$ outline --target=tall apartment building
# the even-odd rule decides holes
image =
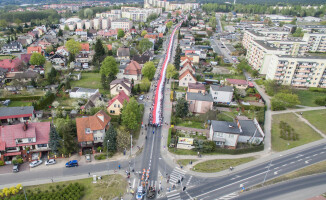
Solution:
[[[133,21],[137,21],[146,22],[149,15],[154,14],[161,14],[162,12],[162,8],[146,8],[128,7],[123,7],[122,6],[121,11],[122,18],[127,18],[132,20]]]
[[[77,23],[77,29],[83,29],[85,22],[86,21],[82,20],[78,22]]]
[[[102,29],[102,18],[94,18],[93,21],[93,28],[97,30]]]
[[[175,9],[190,10],[196,9],[200,6],[199,5],[198,3],[186,3],[182,4],[170,3],[169,1],[163,0],[144,0],[144,8],[165,8],[166,11],[177,10]]]
[[[326,33],[305,33],[303,37],[303,41],[306,41],[308,44],[308,50],[312,52],[326,52]]]
[[[290,85],[298,87],[317,87],[326,88],[326,57],[302,56],[277,55],[276,55],[273,55],[270,61],[266,75],[266,79],[277,80],[281,84]]]
[[[267,40],[266,42],[269,44],[273,44],[275,47],[285,51],[286,53],[286,55],[294,55],[292,56],[300,55],[304,55],[308,50],[308,43],[300,39],[293,39],[289,40]]]
[[[244,47],[245,48],[247,49],[250,43],[254,40],[284,40],[288,39],[289,32],[288,31],[284,31],[272,30],[265,29],[263,30],[245,30],[243,38],[242,43]]]
[[[107,18],[102,18],[102,29],[107,30],[105,29],[110,29],[111,25],[110,26],[111,23],[109,19]]]
[[[93,21],[91,20],[86,20],[85,23],[85,29],[87,29],[88,30],[93,28]]]
[[[118,19],[111,21],[111,29],[124,29],[122,30],[126,31],[131,29],[133,25],[132,21],[126,18],[120,18],[122,19]]]

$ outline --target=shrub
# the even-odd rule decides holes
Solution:
[[[280,121],[279,127],[280,129],[280,138],[287,140],[291,140],[296,141],[294,140],[299,140],[299,136],[289,124],[283,121]]]
[[[319,97],[315,99],[315,104],[322,106],[325,106],[326,104],[326,97]]]
[[[317,92],[326,93],[326,89],[324,88],[311,87],[310,86],[309,91]]]
[[[4,161],[0,161],[0,166],[4,166]]]
[[[18,164],[22,164],[23,163],[23,159],[15,159],[17,160],[13,160],[12,162],[14,165]]]
[[[106,156],[108,155],[104,154],[97,154],[99,155],[95,155],[94,158],[97,160],[102,160],[106,159]]]

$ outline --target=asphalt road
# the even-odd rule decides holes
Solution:
[[[273,185],[266,187],[261,188],[253,191],[241,193],[238,197],[234,198],[236,200],[245,200],[250,199],[250,200],[273,199],[278,199],[297,200],[309,198],[319,195],[326,192],[326,173],[322,173],[324,174],[320,174],[309,176],[304,177],[283,182]]]
[[[262,184],[263,182],[285,174],[304,167],[318,162],[326,159],[326,143],[310,148],[308,148],[298,152],[284,156],[281,156],[268,162],[260,164],[254,167],[244,170],[238,172],[234,171],[234,174],[218,178],[208,179],[200,185],[197,184],[189,187],[185,191],[180,193],[180,199],[189,199],[193,198],[202,199],[224,199],[224,197],[232,194],[236,194],[241,191],[240,185],[243,184],[244,188],[250,187],[258,184]],[[164,199],[170,199],[165,197]]]

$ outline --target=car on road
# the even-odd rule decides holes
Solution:
[[[86,154],[85,156],[86,162],[91,162],[91,155],[90,154]]]
[[[15,173],[19,172],[19,165],[17,164],[15,165],[13,165],[13,173]]]
[[[222,60],[226,63],[230,63],[230,61],[229,60],[225,58],[225,59]]]
[[[143,100],[144,99],[144,95],[141,95],[139,98],[139,100]]]
[[[64,165],[68,168],[73,167],[78,167],[78,161],[76,160],[72,160],[68,162]]]
[[[33,168],[42,164],[44,162],[41,160],[37,160],[32,162],[29,164],[30,167]]]
[[[46,161],[45,164],[46,165],[51,165],[56,164],[56,160],[54,159],[50,159]]]
[[[248,81],[252,81],[252,78],[250,77],[248,77]]]
[[[136,199],[138,200],[142,200],[144,196],[144,191],[142,186],[140,186],[137,188]]]

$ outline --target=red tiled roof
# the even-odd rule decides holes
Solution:
[[[111,106],[117,99],[122,105],[124,101],[125,100],[129,102],[129,97],[124,93],[126,92],[123,91],[119,92],[119,94],[109,101],[108,106],[108,107]]]
[[[180,80],[186,76],[188,74],[190,74],[196,82],[196,79],[190,71],[188,68],[184,73],[180,75],[179,80]]]
[[[102,130],[106,128],[111,119],[111,117],[106,114],[103,110],[101,110],[92,116],[79,118],[76,118],[76,122],[77,132],[78,142],[80,142],[93,141],[94,139],[93,133],[86,134],[85,131],[86,128],[90,128],[91,131],[98,130]],[[103,120],[101,119],[102,117],[103,119]]]
[[[42,53],[42,48],[39,46],[31,46],[27,48],[27,52],[28,54],[35,53],[35,52]]]
[[[6,59],[0,60],[0,68],[7,69],[10,71],[12,69],[14,69],[14,71],[18,71],[17,68],[22,62],[21,61],[19,58],[14,58],[16,59],[11,60],[13,59]]]
[[[89,51],[90,48],[88,43],[82,43],[80,44],[81,46],[81,50],[84,51]]]
[[[188,83],[188,88],[191,89],[195,89],[206,90],[205,85],[200,83]]]
[[[163,38],[163,33],[159,33],[159,36],[157,37]]]
[[[246,80],[234,79],[227,79],[225,80],[231,84],[246,85],[248,84]]]
[[[129,75],[137,75],[141,74],[141,67],[138,62],[137,62],[133,60],[127,65],[127,66],[124,71],[124,74]]]

